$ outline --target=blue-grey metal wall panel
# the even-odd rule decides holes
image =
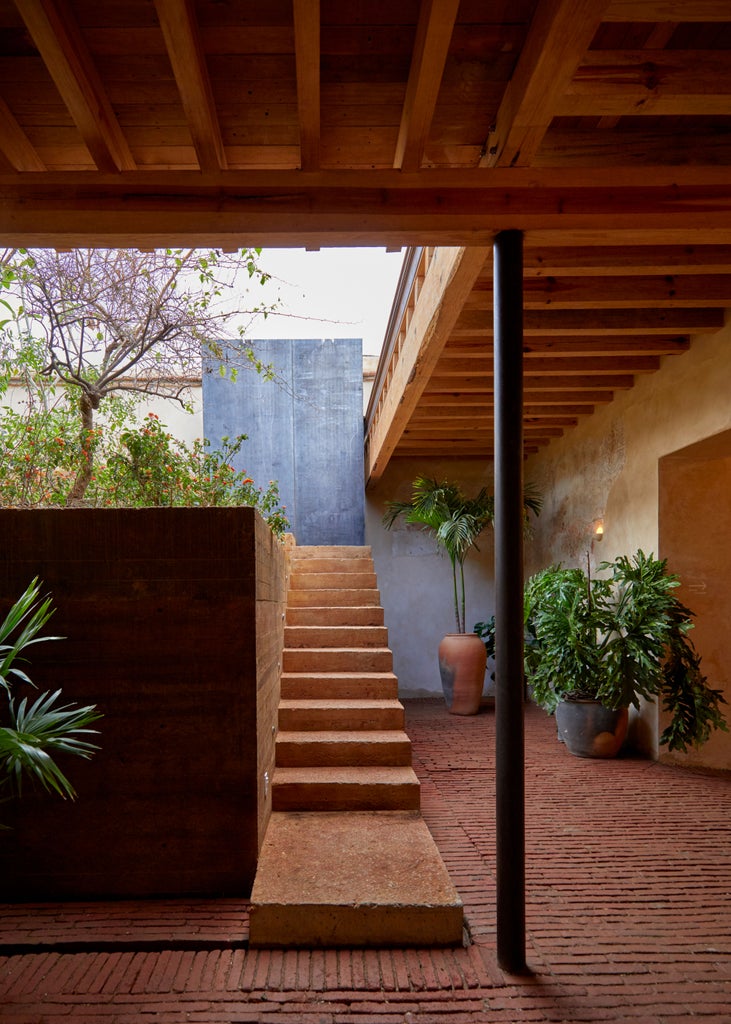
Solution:
[[[361,339],[276,340],[255,340],[254,347],[263,363],[273,365],[278,382],[266,381],[249,367],[241,367],[236,382],[221,377],[215,364],[203,376],[204,435],[216,446],[224,435],[248,434],[236,468],[246,469],[259,486],[276,478],[293,532],[299,544],[363,544],[364,532],[362,348]]]

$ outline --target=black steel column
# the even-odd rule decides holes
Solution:
[[[525,972],[525,857],[523,677],[523,363],[523,236],[518,230],[499,232],[494,243],[495,528],[496,600],[496,818],[497,852],[497,954],[500,965],[512,974]]]

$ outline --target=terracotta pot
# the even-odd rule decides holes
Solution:
[[[438,649],[440,673],[445,702],[450,713],[462,715],[476,714],[479,709],[485,678],[487,654],[484,643],[476,633],[468,634],[447,634],[441,642]]]
[[[625,740],[628,724],[628,708],[610,710],[596,701],[580,699],[576,700],[560,701],[555,714],[559,737],[565,744],[570,753],[580,757],[601,758],[610,758],[616,756]]]

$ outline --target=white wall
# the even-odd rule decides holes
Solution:
[[[406,500],[411,496],[413,478],[422,475],[458,482],[470,496],[486,485],[492,490],[492,463],[392,459],[380,482],[366,492],[366,543],[371,545],[400,692],[405,698],[423,695],[442,696],[436,648],[444,635],[455,630],[451,566],[446,555],[438,552],[434,541],[421,529],[398,522],[389,532],[381,523],[387,500]],[[471,551],[465,564],[466,588],[466,619],[468,631],[478,621],[486,619],[494,612],[493,573],[494,540],[492,530],[488,528],[479,540],[480,551]]]
[[[174,436],[187,443],[203,436],[202,413],[202,396],[199,383],[186,390],[183,400],[192,407],[192,412],[186,411],[179,401],[151,396],[139,396],[136,414],[137,423],[141,423],[150,412],[155,413]],[[0,411],[4,405],[20,411],[24,408],[26,391],[20,385],[11,385],[6,393],[0,400]],[[104,414],[103,402],[100,410],[102,421]]]

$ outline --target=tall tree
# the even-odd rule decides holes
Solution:
[[[269,313],[272,308],[252,300],[251,287],[264,284],[270,277],[259,265],[260,249],[244,249],[228,255],[219,250],[158,250],[144,253],[137,250],[76,249],[69,251],[39,250],[8,253],[3,262],[3,280],[19,304],[13,324],[18,343],[30,334],[43,342],[45,374],[79,397],[81,461],[68,499],[73,503],[82,499],[93,473],[96,415],[107,395],[124,392],[171,397],[182,401],[190,376],[199,377],[205,351],[223,359],[221,340],[236,335],[235,355],[243,355],[258,372],[272,373],[258,361],[244,334],[253,315]]]

